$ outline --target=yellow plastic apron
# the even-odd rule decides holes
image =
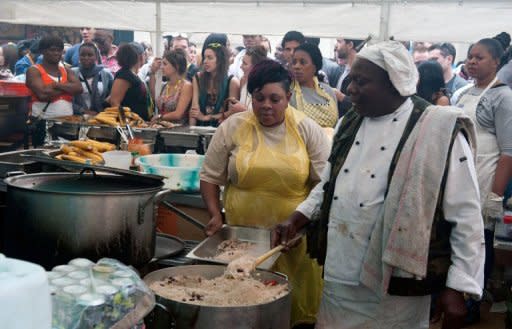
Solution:
[[[284,221],[307,196],[310,190],[308,185],[309,169],[310,163],[306,147],[297,129],[297,124],[306,116],[288,106],[285,113],[286,134],[278,144],[270,145],[265,141],[263,127],[257,122],[257,118],[253,115],[235,131],[233,136],[235,144],[240,146],[236,158],[236,167],[238,179],[236,184],[229,184],[226,188],[224,196],[224,205],[226,213],[226,220],[228,224],[264,228],[270,228],[279,223]],[[292,288],[292,300],[291,325],[315,322],[322,290],[321,267],[306,254],[306,242],[305,237],[299,246],[284,254],[277,260],[272,270],[286,274]]]

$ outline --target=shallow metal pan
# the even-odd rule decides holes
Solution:
[[[214,259],[216,255],[219,244],[226,240],[233,239],[250,242],[255,244],[255,247],[251,248],[250,255],[259,256],[267,251],[271,250],[271,231],[266,229],[237,226],[231,226],[225,225],[217,232],[203,241],[186,255],[189,258],[206,262],[221,264],[227,264],[230,262]],[[271,257],[261,264],[258,268],[267,270],[270,269],[280,255],[279,253]]]

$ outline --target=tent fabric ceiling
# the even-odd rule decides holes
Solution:
[[[303,1],[281,0],[226,0],[222,1],[178,0],[160,1],[161,15],[161,31],[206,32],[223,32],[233,34],[252,34],[281,35],[290,30],[299,30],[308,35],[327,37],[345,36],[355,38],[364,38],[370,33],[379,37],[382,27],[386,26],[387,35],[399,40],[416,40],[470,42],[505,31],[510,32],[510,17],[512,17],[512,1],[508,0],[376,0],[307,0]],[[87,26],[116,29],[156,32],[156,2],[151,0],[137,1],[106,1],[100,0],[78,1],[2,0],[0,4],[0,21],[9,23],[76,27]],[[389,15],[382,8],[389,8]]]

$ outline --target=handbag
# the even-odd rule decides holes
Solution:
[[[32,145],[35,146],[43,145],[46,133],[46,120],[43,119],[42,116],[44,114],[51,103],[51,101],[49,101],[42,110],[41,114],[38,116],[32,116],[31,114],[26,122],[26,129],[25,133],[27,137],[32,135]]]

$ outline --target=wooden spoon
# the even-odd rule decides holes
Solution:
[[[245,255],[238,258],[234,260],[229,263],[226,270],[226,274],[235,278],[246,277],[250,275],[256,268],[258,266],[272,256],[281,251],[286,247],[294,243],[304,236],[299,233],[292,239],[287,242],[287,244],[282,244],[275,247],[256,258],[249,255]]]

